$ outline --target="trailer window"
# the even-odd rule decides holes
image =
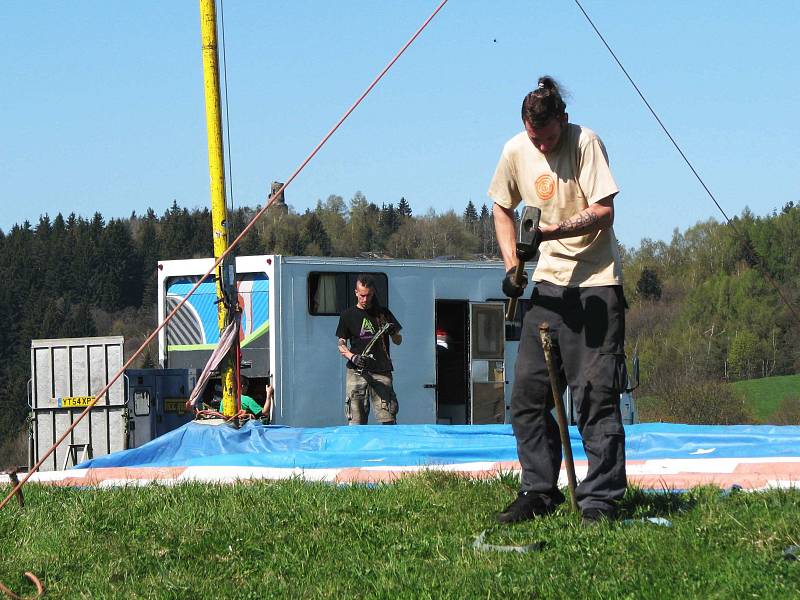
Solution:
[[[217,311],[216,283],[214,278],[210,277],[205,281],[188,297],[189,293],[201,277],[197,276],[178,276],[167,279],[166,284],[165,312],[169,313],[184,301],[184,303],[166,327],[167,352],[213,351],[219,341],[219,329]],[[237,275],[237,297],[242,310],[241,329],[241,343],[242,347],[265,348],[269,337],[264,335],[269,325],[269,303],[270,283],[266,273],[244,273]],[[203,359],[200,365],[205,364],[207,359]],[[180,366],[174,363],[170,366]]]
[[[308,310],[311,315],[322,316],[338,316],[346,309],[356,304],[354,291],[357,278],[362,271],[357,272],[313,272],[308,275]],[[376,298],[381,305],[387,306],[388,300],[388,279],[385,273],[369,272],[376,280]]]
[[[530,299],[519,298],[517,304],[515,314],[512,321],[506,321],[505,328],[505,337],[506,341],[517,341],[521,340],[522,321],[525,314],[529,309],[531,305]],[[491,301],[504,302],[507,310],[508,298],[490,298],[486,301]]]

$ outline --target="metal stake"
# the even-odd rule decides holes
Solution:
[[[569,492],[572,510],[577,512],[578,508],[575,490],[576,486],[576,479],[574,463],[568,428],[563,404],[559,394],[558,382],[552,358],[552,344],[549,325],[546,321],[539,325],[539,332],[549,376],[551,388],[564,455],[564,459],[567,472]]]
[[[17,476],[17,468],[12,468],[6,471],[6,473],[9,478],[13,490],[15,490],[15,494],[19,503],[20,508],[24,508],[24,499],[21,486],[19,486],[19,480]]]

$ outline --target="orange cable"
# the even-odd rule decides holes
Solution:
[[[40,598],[44,593],[44,587],[38,578],[33,573],[28,571],[23,574],[27,577],[36,588],[38,593],[34,596],[31,598]],[[0,591],[13,600],[23,600],[22,597],[13,592],[11,589],[0,583]]]
[[[395,55],[360,96],[342,116],[280,188],[273,194],[271,199],[257,213],[206,273],[195,284],[188,293],[146,339],[139,348],[123,366],[102,389],[38,462],[33,466],[0,504],[1,510],[72,431],[98,401],[122,375],[135,359],[146,348],[206,279],[208,278],[238,244],[265,212],[280,196],[362,101],[372,90],[406,50],[417,38],[449,0],[443,0]]]

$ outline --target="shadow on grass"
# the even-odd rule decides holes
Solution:
[[[661,490],[646,490],[630,486],[618,507],[620,519],[644,517],[667,517],[676,513],[685,513],[691,511],[697,503],[697,499],[694,493],[667,489]]]
[[[665,488],[661,490],[644,489],[630,485],[618,507],[618,519],[657,517],[668,517],[675,514],[689,512],[698,504],[698,498],[707,495],[725,495],[729,493],[714,487],[703,487],[688,491]],[[440,490],[449,485],[471,481],[473,484],[478,483],[468,475],[458,473],[427,470],[411,476],[414,481],[425,482],[434,489]],[[492,478],[483,482],[498,484],[509,493],[509,502],[518,491],[520,484],[520,476],[518,471],[500,471]],[[566,487],[561,490],[566,498],[564,506],[565,512],[569,502],[569,492]]]

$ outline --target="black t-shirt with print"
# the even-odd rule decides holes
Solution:
[[[348,339],[350,350],[356,354],[361,354],[383,324],[392,322],[400,330],[401,326],[395,317],[388,308],[372,308],[365,310],[354,306],[347,309],[341,314],[336,332],[337,338]],[[391,372],[393,367],[389,355],[389,335],[385,334],[373,346],[370,351],[372,358],[368,358],[366,370],[378,373]],[[348,361],[347,367],[353,369],[353,365]]]

